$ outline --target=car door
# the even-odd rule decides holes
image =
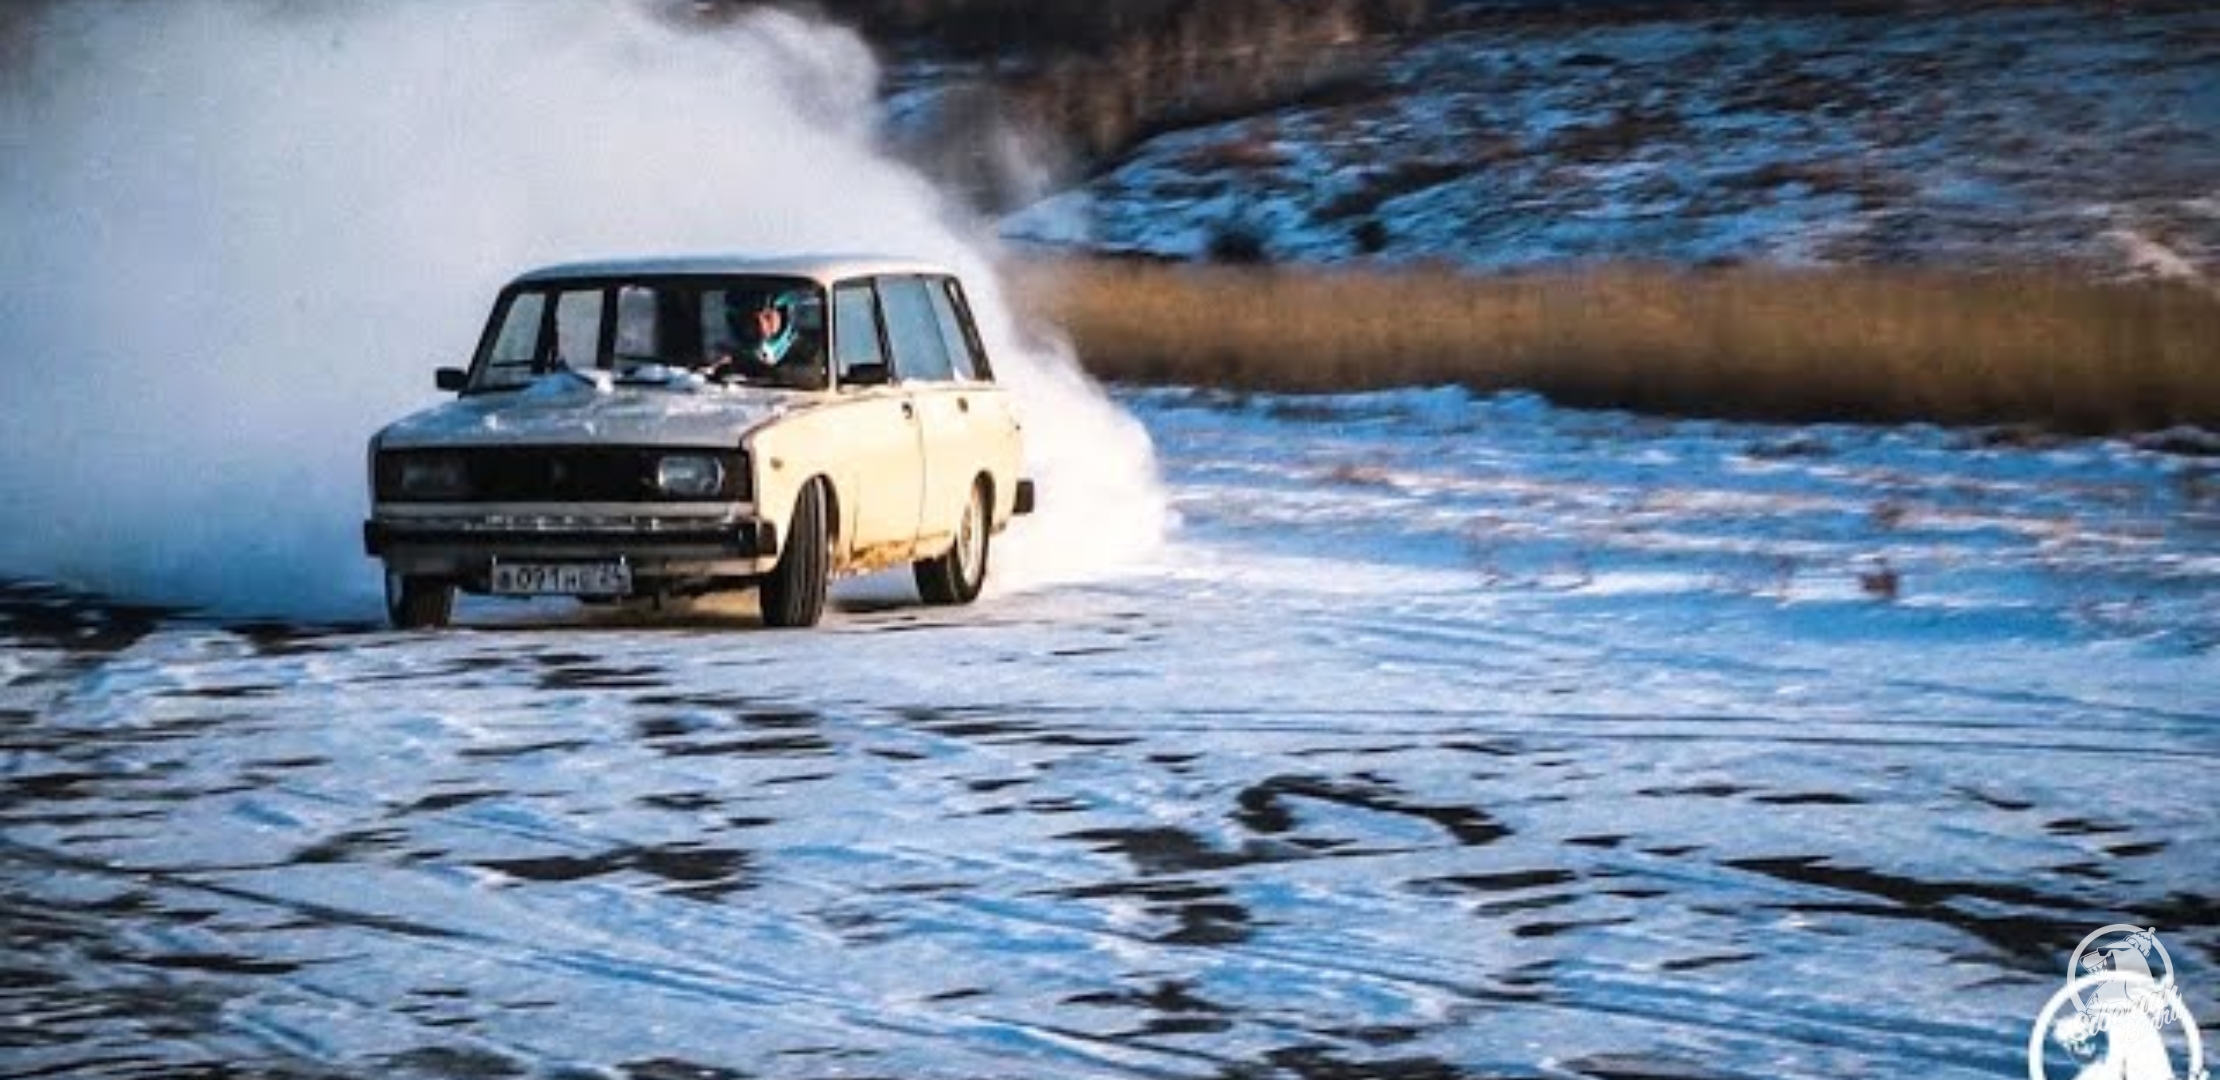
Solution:
[[[880,300],[871,281],[838,283],[833,291],[832,331],[835,366],[843,399],[835,438],[838,444],[826,449],[841,458],[846,479],[837,492],[848,525],[844,531],[849,561],[869,567],[883,567],[905,560],[913,553],[925,483],[922,427],[910,391],[893,378]]]
[[[1012,398],[995,383],[986,350],[971,317],[969,306],[959,282],[954,277],[937,277],[928,282],[937,323],[954,369],[954,389],[963,433],[956,442],[972,476],[986,475],[994,479],[997,510],[990,508],[993,514],[1001,515],[1015,504],[1017,480],[1022,468],[1022,428]]]
[[[939,555],[952,542],[976,478],[984,468],[971,426],[972,388],[958,378],[956,363],[932,296],[935,279],[923,277],[884,278],[880,291],[897,370],[916,407],[923,445],[924,483],[918,540],[920,554]]]

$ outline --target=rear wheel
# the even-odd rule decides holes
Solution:
[[[830,574],[829,527],[822,481],[813,481],[804,488],[792,516],[787,544],[773,572],[761,583],[759,594],[763,619],[768,626],[783,628],[806,628],[819,623],[826,604]]]
[[[943,556],[913,563],[913,575],[922,598],[930,605],[958,605],[971,603],[980,595],[986,578],[991,537],[988,489],[982,480],[975,484],[949,551]]]
[[[452,582],[429,577],[404,575],[388,572],[385,579],[385,597],[389,620],[396,629],[410,630],[443,628],[451,623],[456,590]]]

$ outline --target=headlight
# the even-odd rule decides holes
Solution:
[[[380,461],[380,496],[399,501],[423,501],[452,500],[467,497],[470,491],[469,469],[459,456],[441,454],[403,453],[383,456]]]
[[[702,499],[715,497],[723,490],[725,482],[725,467],[717,458],[703,455],[668,455],[659,460],[656,470],[656,488],[665,496],[686,499]]]

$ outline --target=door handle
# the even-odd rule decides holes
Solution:
[[[901,406],[901,412],[905,419],[914,419],[915,415],[915,408],[911,403],[905,402]]]
[[[960,397],[957,400],[958,407],[960,412],[968,413],[969,409],[968,398]]]

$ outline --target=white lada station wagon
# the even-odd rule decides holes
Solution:
[[[1033,507],[1033,483],[1021,478],[1021,426],[1008,395],[998,386],[958,278],[937,266],[885,258],[682,259],[567,264],[524,274],[501,291],[469,369],[440,369],[436,385],[458,397],[387,427],[370,441],[372,513],[364,528],[367,553],[384,562],[388,615],[399,628],[441,627],[451,619],[457,591],[502,596],[567,595],[601,600],[698,596],[715,590],[758,588],[766,624],[805,627],[821,619],[831,578],[909,564],[927,603],[964,604],[978,597],[986,577],[991,537]]]

